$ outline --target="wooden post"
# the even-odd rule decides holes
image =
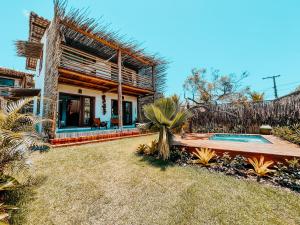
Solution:
[[[153,100],[155,101],[156,88],[155,83],[155,66],[152,66],[152,85],[154,93]]]
[[[118,50],[118,113],[119,129],[123,130],[123,118],[122,95],[122,54],[121,50]]]

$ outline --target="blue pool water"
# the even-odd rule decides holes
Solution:
[[[223,141],[240,142],[260,143],[265,143],[272,144],[272,143],[260,135],[248,135],[230,134],[215,134],[209,138],[210,140]]]

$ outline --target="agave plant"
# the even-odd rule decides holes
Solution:
[[[265,176],[270,173],[275,171],[268,168],[274,163],[274,162],[270,160],[265,162],[264,158],[265,157],[261,155],[259,160],[256,158],[255,157],[251,159],[252,158],[248,158],[249,163],[253,166],[254,169],[250,169],[249,172],[254,173],[257,175],[257,181],[259,182],[261,178],[261,177]]]
[[[151,155],[155,155],[153,154],[157,153],[158,149],[158,142],[155,138],[155,140],[151,141],[152,142],[148,145],[147,154]]]
[[[140,144],[137,149],[136,152],[138,154],[142,154],[146,153],[149,147],[148,145],[144,144]]]
[[[0,173],[2,173],[7,166],[11,165],[15,162],[24,162],[26,154],[30,151],[32,147],[38,147],[47,145],[43,141],[41,136],[36,131],[36,124],[45,121],[41,119],[30,114],[25,114],[21,113],[22,108],[32,101],[32,98],[26,98],[18,101],[9,103],[4,109],[0,111]]]
[[[193,163],[197,163],[201,164],[205,166],[209,166],[211,164],[209,163],[211,159],[215,157],[216,155],[215,151],[213,151],[207,148],[201,148],[200,151],[197,147],[196,152],[193,152],[193,156],[194,155],[198,158],[197,160],[193,160]]]
[[[162,98],[157,100],[152,104],[144,106],[144,113],[147,119],[149,119],[159,130],[159,138],[158,142],[159,156],[165,160],[169,158],[170,154],[170,147],[172,140],[174,130],[177,129],[183,125],[190,115],[188,111],[182,108],[179,103],[179,98],[174,96],[167,98]]]

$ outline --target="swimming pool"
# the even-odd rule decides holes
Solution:
[[[260,135],[250,135],[232,134],[215,134],[209,138],[210,140],[221,141],[241,142],[248,143],[246,142],[253,143],[258,143],[273,144],[265,138]]]

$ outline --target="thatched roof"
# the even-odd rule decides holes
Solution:
[[[23,72],[14,70],[12,69],[1,67],[0,68],[0,75],[2,75],[15,78],[23,78],[24,76],[29,77],[33,77],[34,75],[30,73]]]
[[[146,53],[144,48],[137,42],[135,40],[126,38],[125,36],[113,31],[102,21],[91,18],[88,17],[86,10],[80,10],[72,9],[67,12],[66,9],[66,1],[54,0],[54,20],[58,21],[63,42],[70,46],[88,51],[88,52],[105,59],[116,62],[116,53],[119,49],[122,53],[122,62],[124,66],[136,70],[142,70],[144,74],[151,74],[151,67],[155,66],[156,87],[158,92],[162,92],[165,86],[165,74],[168,62],[157,54],[152,54]],[[30,27],[29,42],[39,42],[51,22],[32,12],[30,15]],[[27,58],[26,69],[35,69],[36,65],[37,59],[33,58]],[[25,51],[21,51],[22,54]]]
[[[46,30],[50,23],[50,21],[40,16],[33,12],[30,13],[29,22],[29,42],[40,43],[41,40]],[[28,57],[26,61],[26,69],[33,70],[37,69],[36,68],[37,63],[37,59]]]
[[[17,55],[23,57],[38,59],[40,58],[42,54],[43,45],[44,44],[40,43],[25,41],[16,41]]]

